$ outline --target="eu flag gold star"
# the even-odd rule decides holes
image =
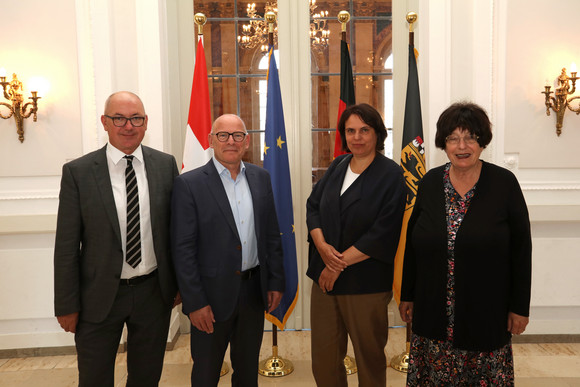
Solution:
[[[277,140],[277,145],[280,149],[282,148],[282,144],[286,142],[282,140],[280,135]]]
[[[264,155],[267,155],[267,151],[269,148],[266,144],[265,142],[264,145]]]

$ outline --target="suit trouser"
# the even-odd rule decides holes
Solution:
[[[192,325],[191,330],[191,351],[193,363],[191,378],[192,386],[199,387],[217,386],[219,381],[221,368],[226,350],[229,342],[232,367],[231,385],[236,386],[247,387],[258,386],[258,376],[259,354],[262,341],[264,324],[264,303],[262,298],[259,274],[247,279],[243,279],[240,288],[237,305],[232,315],[227,320],[214,323],[214,332],[210,334],[200,331]]]
[[[160,290],[157,275],[135,286],[120,285],[112,308],[106,319],[100,323],[92,323],[80,320],[75,337],[78,358],[79,378],[79,387],[91,386],[99,387],[114,386],[115,359],[124,325],[126,324],[128,333],[127,342],[127,386],[158,386],[162,371],[170,318],[171,310],[163,300]]]
[[[358,371],[359,386],[386,386],[386,358],[384,350],[387,342],[388,332],[388,305],[392,297],[392,292],[349,295],[328,295],[323,293],[317,284],[313,283],[311,298],[311,341],[312,369],[317,385],[324,387],[347,387],[347,380],[344,359],[347,351],[348,337],[349,335],[353,345]]]

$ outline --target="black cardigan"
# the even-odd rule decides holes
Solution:
[[[340,193],[345,175],[352,156],[350,154],[336,158],[323,177],[315,186],[307,202],[307,225],[309,231],[316,228],[322,229],[326,242],[342,253],[352,245],[371,258],[347,267],[340,275],[335,283],[331,294],[363,294],[392,291],[394,257],[397,250],[405,204],[406,189],[402,170],[396,163],[381,154],[377,154],[374,160],[341,196]],[[306,275],[317,282],[325,265],[309,235],[309,264]]]
[[[456,235],[455,250],[455,310],[454,347],[467,350],[484,351],[497,349],[508,343],[511,335],[507,330],[508,311],[524,316],[529,316],[531,277],[531,239],[529,218],[525,200],[516,178],[510,171],[483,161],[480,177],[469,208]],[[447,275],[447,230],[443,181],[444,165],[429,171],[420,183],[416,202],[409,222],[403,272],[402,295],[401,300],[414,302],[412,331],[421,336],[438,340],[445,340],[447,320],[445,307]]]

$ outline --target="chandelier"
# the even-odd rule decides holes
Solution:
[[[261,44],[262,51],[267,51],[268,25],[265,19],[257,13],[255,3],[248,3],[246,10],[247,17],[251,19],[246,23],[242,24],[242,29],[241,33],[237,38],[239,46],[244,49],[253,49]],[[328,11],[323,11],[317,12],[316,0],[309,0],[310,13],[312,20],[310,24],[310,36],[312,47],[318,51],[322,51],[327,47],[330,31],[328,30],[326,17],[328,17]],[[271,12],[278,13],[277,0],[270,2],[266,2],[264,13]],[[278,29],[275,25],[274,34],[274,45],[277,45],[278,35]]]

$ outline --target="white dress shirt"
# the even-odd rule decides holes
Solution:
[[[141,250],[142,260],[136,268],[131,267],[125,260],[126,248],[126,226],[127,222],[126,203],[126,190],[125,171],[127,164],[124,153],[113,146],[109,142],[106,149],[108,168],[110,176],[119,223],[121,234],[124,258],[121,278],[125,279],[148,274],[155,270],[157,266],[153,243],[150,214],[150,206],[148,182],[143,157],[142,148],[140,145],[133,153],[133,165],[137,180],[139,199]]]
[[[235,181],[232,179],[230,171],[226,168],[213,157],[212,159],[220,177],[228,198],[229,203],[233,214],[242,248],[242,271],[253,268],[259,264],[257,248],[257,240],[255,232],[254,215],[253,205],[251,193],[247,179],[245,165],[241,161],[240,170]]]

